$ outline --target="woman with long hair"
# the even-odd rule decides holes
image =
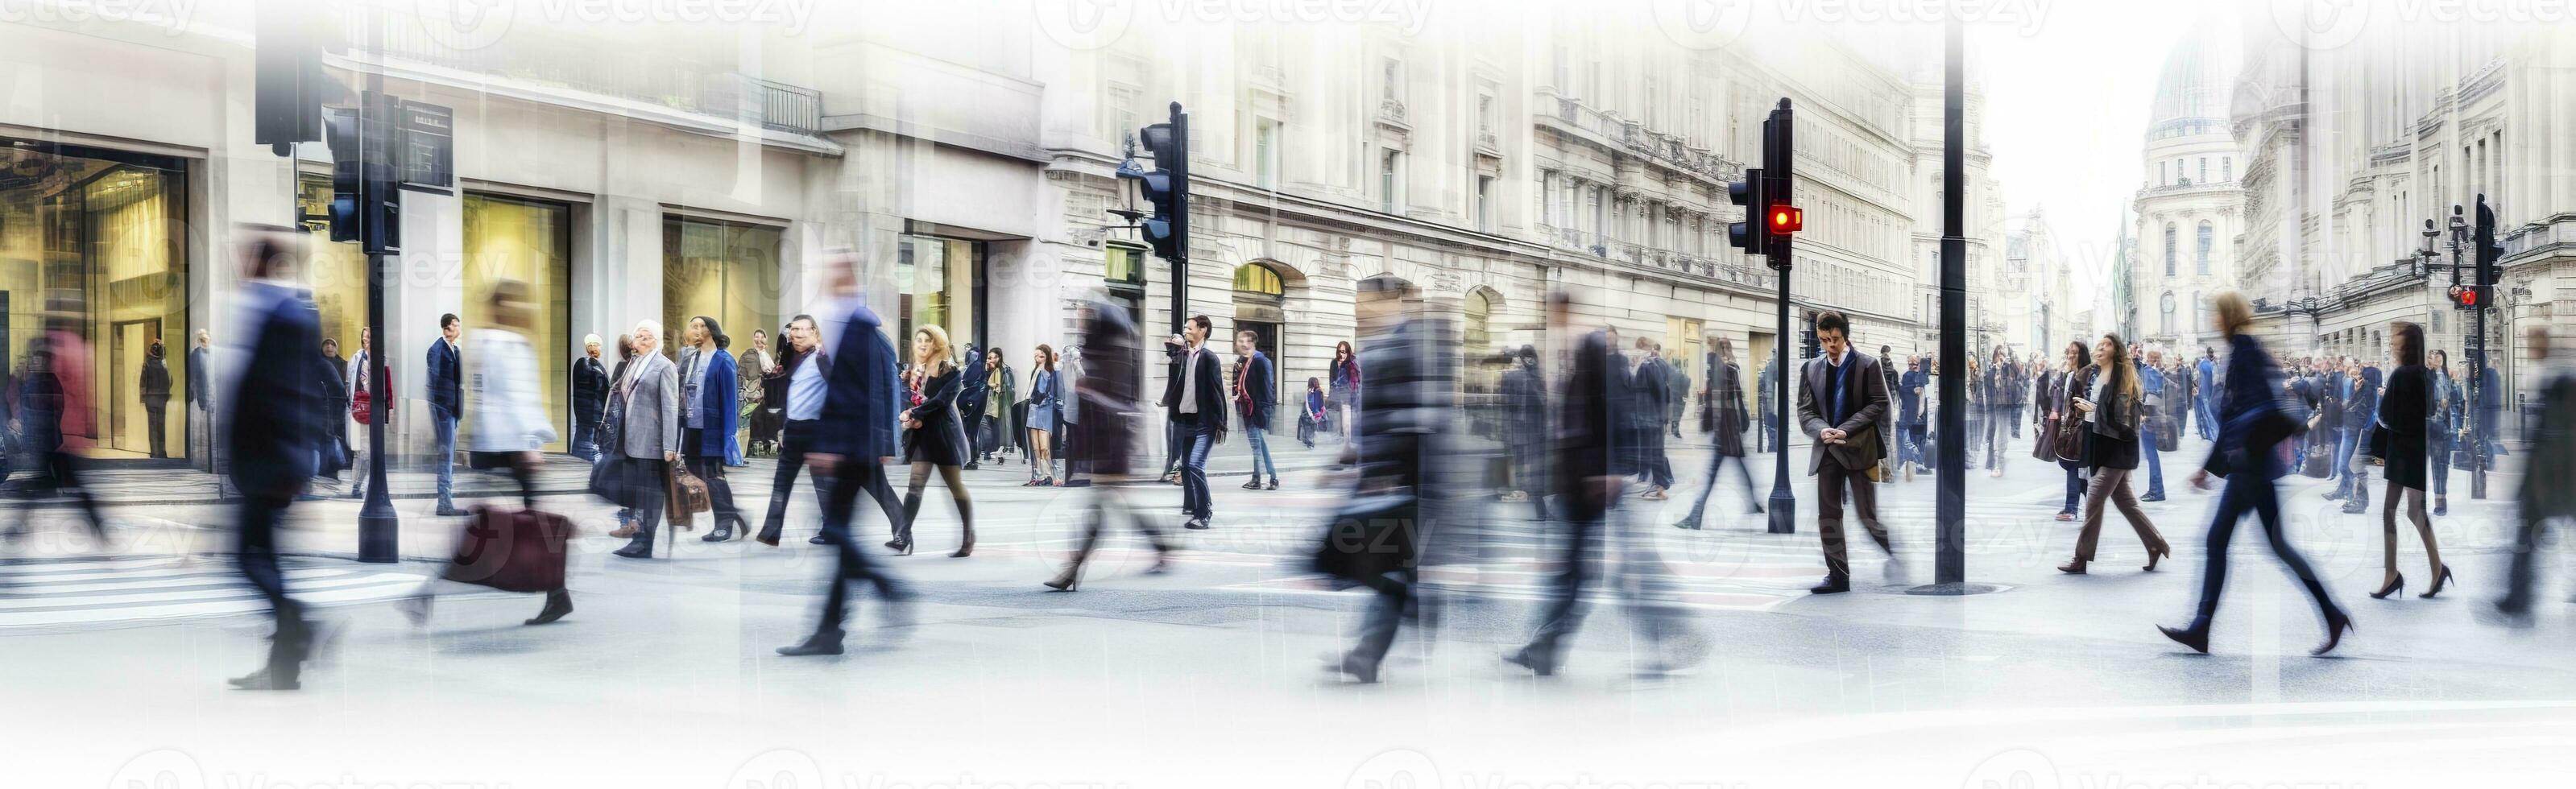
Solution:
[[[2058,451],[2056,441],[2060,432],[2068,429],[2068,419],[2081,419],[2082,415],[2071,408],[2071,401],[2075,395],[2089,387],[2088,366],[2089,353],[2081,341],[2070,341],[2064,352],[2060,368],[2044,378],[2041,412],[2047,415],[2038,439],[2044,452],[2034,453],[2044,458],[2056,460],[2064,471],[2066,496],[2064,505],[2054,520],[2067,522],[2075,520],[2084,490],[2082,471],[2084,466],[2080,451],[2072,457]]]
[[[2415,323],[2397,322],[2389,331],[2397,367],[2386,379],[2386,390],[2378,404],[2376,429],[2387,433],[2383,456],[2387,483],[2383,509],[2384,580],[2372,597],[2378,599],[2402,592],[2405,581],[2397,569],[2397,512],[2401,498],[2426,551],[2431,579],[2429,587],[2419,597],[2434,598],[2452,579],[2452,573],[2443,561],[2425,509],[2428,420],[2434,419],[2429,403],[2432,376],[2425,366],[2424,330]]]
[[[969,557],[974,545],[972,502],[960,474],[968,451],[954,402],[962,388],[960,367],[952,360],[948,334],[938,325],[924,325],[913,336],[912,363],[904,399],[907,405],[898,419],[905,429],[903,443],[910,466],[907,492],[903,502],[904,520],[896,536],[885,545],[901,554],[911,554],[913,545],[912,527],[917,518],[921,496],[932,472],[939,474],[950,493],[961,520],[961,544],[951,557]]]
[[[2286,541],[2274,480],[2284,473],[2282,441],[2296,436],[2299,419],[2282,406],[2279,371],[2260,342],[2244,332],[2253,319],[2253,309],[2241,294],[2226,291],[2211,299],[2217,328],[2230,345],[2222,401],[2217,414],[2220,427],[2209,459],[2193,479],[2198,487],[2214,474],[2225,480],[2205,548],[2206,566],[2196,617],[2182,628],[2159,626],[2160,633],[2204,655],[2225,578],[2229,543],[2236,525],[2249,513],[2257,517],[2265,531],[2268,545],[2300,582],[2321,611],[2327,640],[2310,653],[2321,656],[2335,647],[2353,622],[2336,604],[2308,563]]]
[[[1334,356],[1328,367],[1328,406],[1337,419],[1333,420],[1333,433],[1347,442],[1350,435],[1350,419],[1352,410],[1357,404],[1358,390],[1361,384],[1361,371],[1352,343],[1348,341],[1341,341],[1336,344]]]
[[[1059,421],[1059,405],[1062,400],[1056,368],[1057,357],[1050,345],[1040,344],[1034,347],[1029,388],[1027,424],[1028,444],[1031,449],[1031,479],[1024,486],[1054,486],[1056,482],[1053,465],[1052,438]]]
[[[982,357],[968,374],[985,375],[989,398],[981,424],[967,426],[973,433],[976,455],[982,462],[998,464],[1000,460],[994,455],[1004,448],[1016,444],[1013,415],[1018,402],[1016,372],[1007,364],[1005,351],[997,347],[985,348]]]
[[[2117,335],[2105,334],[2096,344],[2091,357],[2097,372],[2087,392],[2069,401],[2085,424],[2084,463],[2090,473],[2083,522],[2073,559],[2057,568],[2066,573],[2084,574],[2095,553],[2106,504],[2115,504],[2140,538],[2149,558],[2143,569],[2152,572],[2160,559],[2170,555],[2170,548],[2138,504],[2129,479],[2140,464],[2143,387],[2132,357]]]

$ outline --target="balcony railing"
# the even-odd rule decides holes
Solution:
[[[773,130],[813,135],[820,127],[820,103],[818,91],[756,78],[664,49],[555,31],[524,31],[518,36],[487,42],[460,42],[432,31],[448,29],[387,5],[377,13],[343,14],[343,34],[353,46],[353,59],[372,60],[363,50],[370,37],[371,15],[382,18],[383,58],[667,107],[720,118],[739,119]]]
[[[1652,131],[1639,121],[1623,118],[1584,106],[1574,99],[1557,97],[1558,107],[1555,119],[1576,129],[1599,137],[1669,168],[1691,173],[1720,183],[1741,178],[1741,165],[1727,160],[1708,150],[1689,146],[1679,136]]]

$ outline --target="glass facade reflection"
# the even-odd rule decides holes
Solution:
[[[298,177],[298,200],[301,223],[309,232],[307,245],[312,252],[310,281],[320,317],[323,338],[336,340],[344,361],[357,355],[359,335],[367,320],[366,258],[357,242],[330,242],[328,214],[334,192],[328,174],[305,173]]]
[[[900,295],[898,348],[908,355],[913,331],[920,325],[939,325],[948,333],[954,352],[962,354],[967,343],[985,346],[980,311],[984,286],[980,275],[984,250],[982,242],[909,234],[900,237],[897,278]]]
[[[88,440],[100,458],[188,457],[186,253],[185,249],[186,165],[178,159],[0,137],[0,355],[14,371],[49,321],[59,321],[87,346]],[[155,410],[143,391],[150,346],[156,341],[166,342],[164,366],[171,380],[166,406]]]
[[[468,194],[464,200],[464,243],[467,251],[464,270],[463,343],[472,348],[472,332],[494,325],[488,303],[493,283],[510,278],[529,283],[537,308],[537,336],[527,338],[536,351],[545,410],[559,438],[543,447],[547,451],[563,452],[570,436],[569,369],[574,350],[569,332],[572,226],[569,205],[488,194]]]
[[[782,334],[779,252],[784,229],[778,227],[674,216],[664,219],[663,324],[676,334],[691,316],[713,316],[734,341],[728,352],[738,354],[747,349],[753,330],[766,330],[773,339]]]

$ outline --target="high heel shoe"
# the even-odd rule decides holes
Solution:
[[[2429,599],[2435,597],[2453,578],[2451,570],[2445,563],[2435,580],[2426,591],[2419,595],[2420,599]]]
[[[975,542],[974,532],[970,528],[965,531],[959,548],[951,554],[949,558],[965,558],[971,556]]]
[[[1070,592],[1075,590],[1078,582],[1077,570],[1069,568],[1055,578],[1041,584],[1054,591],[1061,592]]]
[[[2167,637],[2201,654],[2208,654],[2209,625],[2196,621],[2185,628],[2176,628],[2158,625],[2158,630]]]
[[[2141,570],[2150,572],[2155,571],[2158,563],[2161,559],[2170,557],[2171,551],[2170,546],[2164,546],[2149,553],[2149,561]]]
[[[2384,599],[2393,594],[2401,594],[2404,587],[2404,579],[2402,573],[2395,575],[2394,579],[2376,592],[2369,595],[2372,599]]]
[[[2358,632],[2349,615],[2338,613],[2328,618],[2327,624],[2328,630],[2326,642],[2311,650],[2311,656],[2323,656],[2335,648],[2344,634],[2348,632]]]

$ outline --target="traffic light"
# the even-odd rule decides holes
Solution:
[[[1790,100],[1783,96],[1764,122],[1760,195],[1767,219],[1763,253],[1768,257],[1767,265],[1774,270],[1788,271],[1792,264],[1792,242],[1795,233],[1803,229],[1803,212],[1795,205],[1793,197],[1793,117]]]
[[[364,97],[367,108],[329,107],[324,121],[333,159],[333,199],[330,210],[330,239],[336,242],[359,242],[366,254],[399,254],[400,245],[401,168],[397,157],[405,142],[401,125],[396,121],[401,99],[371,92]]]
[[[1139,180],[1145,198],[1152,206],[1152,214],[1142,219],[1141,234],[1156,255],[1177,263],[1187,259],[1189,231],[1188,205],[1190,188],[1187,115],[1179,102],[1172,102],[1169,122],[1144,127],[1140,133],[1141,144],[1155,162],[1151,170],[1142,166],[1132,158],[1122,163],[1116,173],[1118,177]]]
[[[1729,243],[1744,254],[1759,255],[1768,253],[1767,235],[1758,224],[1758,218],[1769,204],[1762,193],[1766,181],[1761,168],[1747,168],[1744,172],[1744,180],[1728,182],[1727,189],[1730,201],[1742,209],[1745,220],[1729,224]]]
[[[325,103],[345,100],[348,91],[328,75],[323,66],[324,49],[339,50],[336,36],[329,32],[328,19],[303,2],[279,2],[262,6],[255,24],[254,143],[272,146],[279,155],[289,155],[293,143],[322,140]]]
[[[2473,302],[2479,308],[2492,307],[2495,290],[2501,285],[2503,278],[2501,260],[2503,248],[2496,236],[2496,218],[2484,195],[2476,197],[2476,209],[2473,234],[2473,248],[2475,260]]]
[[[1821,346],[1816,334],[1815,325],[1815,316],[1812,312],[1803,316],[1801,335],[1802,358],[1818,358],[1821,354]]]

